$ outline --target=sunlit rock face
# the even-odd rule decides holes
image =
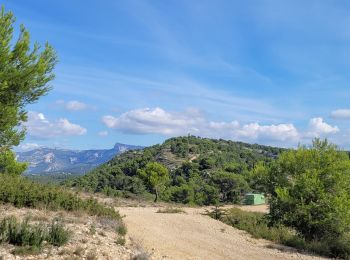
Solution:
[[[40,148],[24,152],[17,152],[17,160],[23,162],[29,162],[28,168],[25,174],[38,174],[63,172],[75,174],[83,174],[89,171],[93,168],[111,159],[115,156],[125,151],[137,149],[141,149],[144,147],[117,143],[112,149],[90,150],[73,150],[53,148]]]

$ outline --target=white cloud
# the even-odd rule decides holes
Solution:
[[[73,111],[78,111],[87,109],[87,105],[84,103],[77,101],[73,101],[75,100],[71,101],[70,101],[65,104],[65,108],[68,110]]]
[[[109,132],[108,134],[108,131],[100,131],[98,134],[99,136],[104,137],[108,136]]]
[[[127,133],[140,134],[161,134],[167,136],[185,135],[189,133],[195,135],[219,138],[225,138],[252,141],[258,140],[281,141],[297,141],[300,135],[293,124],[261,125],[257,123],[253,123],[241,125],[238,121],[226,122],[221,122],[209,121],[197,110],[193,109],[185,111],[181,113],[175,112],[169,112],[158,107],[151,109],[149,108],[137,109],[126,112],[117,117],[111,116],[105,116],[101,119],[107,127]]]
[[[324,122],[323,118],[319,117],[315,118],[310,119],[309,126],[309,130],[306,134],[307,137],[319,137],[325,135],[331,134],[335,134],[339,132],[340,131],[338,127],[336,126],[332,126]]]
[[[54,121],[50,121],[45,117],[43,113],[40,113],[32,111],[28,113],[28,121],[24,123],[28,131],[28,134],[35,137],[44,138],[49,138],[61,136],[82,135],[88,131],[80,125],[69,122],[69,120],[65,118],[61,118]]]
[[[238,136],[245,137],[256,140],[257,139],[271,140],[282,141],[297,141],[299,138],[299,134],[297,130],[293,124],[289,124],[267,125],[261,125],[257,123],[252,123],[244,125],[241,129],[238,130]]]
[[[41,146],[41,145],[34,143],[24,143],[20,145],[16,148],[20,151],[28,151],[40,148]]]
[[[170,136],[175,135],[180,135],[190,133],[195,134],[199,132],[198,126],[202,124],[203,119],[198,111],[188,110],[187,113],[176,113],[168,112],[158,107],[153,109],[147,108],[132,110],[122,114],[118,117],[110,116],[105,116],[101,119],[106,125],[107,127],[129,133],[140,134],[152,134],[152,133]]]
[[[331,112],[331,117],[335,119],[350,119],[350,109],[337,109],[339,110],[335,110]]]

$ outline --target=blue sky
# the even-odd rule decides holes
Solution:
[[[112,147],[115,142],[143,145],[149,145],[161,142],[169,137],[189,134],[289,147],[310,142],[315,137],[326,137],[344,148],[350,148],[350,30],[350,3],[346,1],[193,1],[188,0],[160,1],[77,1],[12,0],[2,2],[7,10],[12,10],[17,18],[16,26],[23,23],[31,33],[32,39],[41,43],[49,41],[57,51],[59,60],[56,70],[56,79],[51,83],[53,90],[36,104],[29,106],[28,136],[20,148],[26,149],[43,145],[79,149]]]

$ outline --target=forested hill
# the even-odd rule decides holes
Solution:
[[[128,151],[116,157],[87,174],[73,181],[72,185],[82,187],[90,191],[99,192],[105,192],[109,194],[127,195],[151,192],[150,188],[142,180],[137,172],[145,168],[148,163],[157,162],[167,167],[170,173],[170,179],[161,197],[165,200],[175,201],[185,203],[208,204],[214,203],[216,199],[223,201],[237,201],[244,192],[252,190],[248,177],[254,165],[261,161],[269,161],[276,157],[284,149],[256,144],[249,144],[245,143],[188,136],[168,139],[162,144],[135,151]],[[224,194],[219,184],[224,181],[229,184],[231,190]]]

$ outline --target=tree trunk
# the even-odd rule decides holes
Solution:
[[[159,190],[155,189],[155,196],[156,194],[154,202],[157,202],[158,198],[158,191]]]

